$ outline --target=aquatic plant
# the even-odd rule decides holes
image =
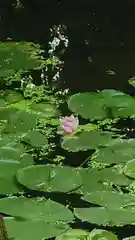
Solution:
[[[78,125],[79,125],[79,121],[77,117],[74,117],[72,114],[70,117],[66,116],[66,117],[60,119],[61,134],[63,135],[70,134],[74,134],[77,129]]]

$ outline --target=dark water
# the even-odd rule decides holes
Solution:
[[[20,1],[24,4],[24,8],[20,9],[13,9],[11,2],[13,1],[4,0],[0,5],[2,21],[0,21],[1,25],[1,31],[0,36],[3,41],[6,37],[10,37],[15,41],[23,40],[36,42],[42,44],[47,48],[47,43],[49,39],[49,28],[56,24],[64,24],[68,28],[66,33],[70,42],[67,52],[60,57],[66,62],[61,77],[61,82],[64,89],[68,87],[75,91],[94,91],[98,89],[111,88],[118,89],[131,94],[135,94],[135,92],[133,88],[129,86],[127,82],[129,78],[135,75],[135,16],[134,12],[135,6],[135,2],[131,0],[127,2],[119,1],[96,1],[92,0],[68,1],[63,1],[49,0],[45,1],[41,0],[37,1],[25,0]]]

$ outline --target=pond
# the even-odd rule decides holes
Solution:
[[[3,72],[0,64],[1,83],[0,100],[0,196],[0,236],[2,240],[14,239],[21,240],[31,240],[54,239],[58,240],[100,239],[113,240],[124,239],[135,235],[135,209],[134,205],[135,193],[135,105],[135,86],[134,78],[130,85],[127,81],[135,76],[135,49],[134,44],[135,40],[134,25],[135,19],[133,3],[114,2],[76,1],[72,3],[60,1],[41,1],[36,2],[21,0],[13,3],[9,1],[0,3],[3,10],[1,20],[1,60],[9,66]],[[42,72],[42,67],[38,70],[33,70],[43,64],[58,67],[52,62],[48,64],[36,54],[39,50],[37,45],[31,45],[21,42],[31,42],[40,45],[45,51],[40,54],[48,60],[52,60],[49,54],[49,43],[52,39],[50,29],[53,29],[54,25],[63,27],[63,31],[69,42],[68,46],[59,45],[53,53],[59,60],[63,61],[62,70],[55,89],[45,85],[46,81],[52,77],[53,71]],[[18,73],[4,78],[2,74],[12,74],[9,70],[14,65]],[[19,64],[31,74],[31,78],[25,73],[19,72]],[[29,54],[36,57],[28,59]],[[41,72],[45,74],[42,81]],[[69,92],[63,93],[69,87]]]

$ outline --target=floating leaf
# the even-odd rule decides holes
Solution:
[[[121,240],[135,240],[135,236],[131,236],[129,237],[124,238]]]
[[[48,142],[46,137],[38,131],[36,130],[32,130],[34,131],[29,131],[22,139],[21,137],[21,141],[22,141],[29,144],[34,147],[38,147],[36,148],[40,147],[45,146]]]
[[[134,204],[135,200],[135,195],[127,194],[120,193],[106,190],[102,191],[101,189],[100,191],[96,191],[90,192],[86,194],[82,197],[82,199],[91,203],[106,207],[111,208],[119,208],[123,207],[127,205]]]
[[[102,184],[106,181],[107,181],[106,176],[105,176],[96,168],[92,169],[86,168],[81,168],[83,169],[79,169],[79,172],[82,179],[82,184],[80,188],[78,189],[80,194],[86,194],[86,193],[95,191],[100,190],[105,190],[110,187],[106,185]]]
[[[0,194],[11,194],[20,192],[20,188],[18,188],[18,185],[16,181],[15,176],[18,170],[25,166],[27,166],[31,164],[30,160],[29,162],[28,160],[26,164],[23,160],[21,163],[16,161],[17,162],[1,162],[0,160]]]
[[[41,65],[43,62],[43,61],[39,55],[40,51],[39,45],[33,44],[35,43],[23,42],[0,42],[0,76],[3,77],[9,76],[14,74],[17,71],[24,69],[32,69],[41,66]]]
[[[30,107],[30,108],[32,111],[33,112],[40,115],[42,117],[53,117],[58,116],[58,110],[57,110],[55,105],[44,102],[40,102],[42,103],[33,103]]]
[[[9,108],[0,107],[0,120],[9,120],[10,117],[17,113],[18,110],[17,109]]]
[[[0,98],[0,109],[2,107],[6,107],[6,103],[3,98]]]
[[[113,163],[122,163],[126,162],[135,158],[135,140],[133,139],[129,139],[131,140],[119,140],[115,142],[109,146],[108,146],[104,148],[98,149],[92,156],[92,160],[96,161],[96,162],[112,164]]]
[[[12,104],[20,101],[23,100],[23,96],[19,93],[15,91],[7,90],[6,90],[4,94],[4,98],[5,102],[9,103],[7,104]]]
[[[0,199],[0,211],[1,213],[5,213],[14,217],[17,217],[29,220],[34,220],[34,221],[38,220],[42,220],[46,221],[51,222],[61,221],[66,223],[71,222],[74,218],[72,213],[68,208],[63,205],[53,201],[49,199],[48,200],[44,198],[34,198],[34,199],[22,197],[8,197],[10,198],[6,198]]]
[[[31,103],[31,101],[29,100],[22,100],[20,101],[9,105],[9,106],[16,109],[28,112],[30,112],[29,106]]]
[[[10,119],[9,119],[5,128],[3,131],[4,132],[26,132],[36,127],[36,123],[37,119],[36,115],[27,113],[28,112],[22,111],[18,111],[16,114],[12,115]]]
[[[105,90],[98,93],[87,92],[85,93],[78,93],[71,96],[68,102],[68,106],[71,111],[82,116],[83,118],[95,120],[93,119],[100,119],[122,117],[126,117],[130,116],[135,113],[135,99],[129,95],[125,94],[122,92],[114,90]]]
[[[6,134],[1,134],[0,143],[0,147],[9,147],[17,149],[21,151],[23,151],[24,147],[24,145],[20,143],[20,138],[21,138],[23,134],[21,133],[8,133]]]
[[[4,221],[8,232],[9,238],[12,238],[18,240],[27,240],[25,239],[34,240],[39,240],[48,239],[59,235],[64,232],[68,230],[69,228],[67,224],[61,223],[48,222],[39,220],[40,221],[36,221],[24,220],[26,221],[21,220],[17,221],[16,219],[12,218],[4,218]]]
[[[70,137],[64,137],[64,139],[61,144],[62,148],[64,148],[64,149],[72,152],[81,151],[85,151],[90,149],[94,149],[100,146],[104,146],[109,144],[112,140],[113,133],[109,132],[94,131],[88,132],[90,131],[84,131],[82,132]]]
[[[104,106],[104,102],[102,102],[101,96],[96,93],[78,93],[71,96],[68,102],[68,106],[71,111],[82,116],[83,118],[90,119],[104,119],[108,116],[107,115],[103,107]]]
[[[24,153],[20,156],[19,161],[23,167],[25,167],[33,164],[34,163],[33,156],[27,153]]]
[[[18,160],[20,157],[20,151],[17,149],[13,147],[12,147],[4,146],[6,147],[1,147],[0,150],[0,162],[2,161],[7,162],[11,162],[18,161]]]
[[[114,234],[112,232],[101,229],[93,229],[90,233],[90,240],[93,240],[91,239],[96,240],[102,239],[107,240],[118,240],[118,237]]]
[[[75,216],[83,221],[87,221],[94,224],[108,226],[118,226],[131,225],[135,225],[135,208],[123,209],[109,209],[102,207],[93,207],[89,208],[78,208],[74,209],[74,212]]]
[[[124,172],[126,176],[133,178],[135,178],[135,159],[131,159],[133,160],[128,161],[125,166],[124,168]]]
[[[89,238],[89,234],[90,236],[89,232],[79,229],[70,229],[72,230],[69,230],[65,233],[61,234],[60,236],[56,237],[56,240],[78,240],[82,239],[80,240],[85,240],[85,239],[89,240],[92,238]]]
[[[128,83],[134,87],[135,87],[135,76],[133,77],[128,80]]]
[[[49,192],[51,191],[66,192],[70,191],[78,187],[82,184],[81,178],[77,169],[71,167],[57,166],[47,165],[49,166],[42,165],[38,165],[36,166],[32,166],[25,168],[21,169],[17,174],[17,180],[23,185],[30,189],[35,190]]]
[[[120,172],[116,169],[110,168],[105,168],[100,170],[96,168],[91,169],[87,168],[83,169],[80,169],[80,175],[82,179],[82,185],[80,189],[80,193],[83,194],[90,193],[96,191],[105,191],[109,190],[112,191],[114,190],[112,187],[113,184],[119,186],[127,186],[133,182],[133,181],[127,178],[124,174]]]

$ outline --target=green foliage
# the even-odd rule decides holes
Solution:
[[[111,186],[117,186],[118,190],[121,187],[128,186],[133,183],[133,181],[126,177],[123,172],[119,171],[119,170],[112,167],[113,168],[106,168],[99,170],[101,169],[96,168],[80,169],[80,174],[82,178],[82,185],[80,189],[80,193],[85,195],[85,194],[100,190],[100,191],[117,190]]]
[[[14,132],[12,133],[21,132],[26,132],[34,128],[36,128],[37,120],[37,116],[35,114],[31,114],[24,111],[20,111],[22,110],[18,111],[13,115],[11,116],[7,122],[6,126],[3,131],[3,132],[8,133]]]
[[[0,45],[0,77],[5,77],[13,75],[16,71],[18,71],[22,69],[25,70],[40,67],[44,64],[44,62],[39,54],[41,53],[40,46],[33,43],[23,42],[1,42]]]
[[[30,131],[24,135],[21,139],[21,141],[29,144],[34,147],[38,148],[43,146],[47,144],[48,142],[46,137],[38,131],[37,130],[34,130]]]
[[[135,77],[134,77],[130,79],[129,78],[128,83],[134,87],[135,87]]]
[[[93,229],[90,233],[86,231],[79,229],[73,229],[69,230],[65,233],[60,236],[56,237],[56,240],[90,240],[94,239],[96,240],[100,239],[111,240],[118,240],[117,236],[111,232],[105,230],[99,229]]]
[[[90,234],[90,240],[94,239],[95,240],[103,239],[106,240],[118,240],[117,236],[114,234],[112,232],[100,229],[93,229]]]
[[[89,149],[94,149],[98,147],[99,146],[104,146],[109,144],[112,140],[113,133],[109,132],[93,131],[83,131],[73,136],[67,137],[65,135],[64,139],[61,144],[62,148],[66,149],[66,150],[74,152],[79,151],[85,151]]]
[[[70,97],[68,104],[69,109],[73,112],[80,115],[84,118],[93,120],[95,119],[100,120],[108,118],[126,117],[130,116],[135,113],[135,99],[132,97],[119,91],[111,90],[105,90],[98,93],[89,93],[91,92],[85,93],[78,93]]]
[[[34,198],[36,199],[21,197],[10,197],[6,198],[0,199],[0,211],[1,213],[5,213],[11,216],[16,218],[19,217],[19,218],[33,221],[40,220],[45,221],[52,222],[56,223],[57,221],[59,222],[63,222],[68,223],[72,221],[73,221],[74,217],[71,211],[66,207],[59,203],[53,201],[49,199],[48,200],[44,198]]]
[[[113,209],[114,208],[121,208],[130,205],[134,205],[134,203],[135,195],[125,194],[112,191],[103,190],[105,191],[99,190],[101,191],[95,191],[88,193],[82,197],[82,199],[91,203],[95,204],[109,208]]]
[[[135,219],[135,208],[123,209],[125,208],[118,208],[114,209],[101,207],[93,207],[89,208],[75,208],[74,211],[75,216],[83,221],[87,221],[94,224],[108,226],[119,226],[130,225],[134,225]]]
[[[113,142],[108,146],[104,148],[98,149],[97,150],[92,156],[92,160],[96,161],[96,162],[112,164],[113,163],[119,164],[120,163],[124,163],[135,158],[135,140],[133,139],[126,140],[124,139],[117,139],[117,140]]]
[[[60,222],[49,222],[41,220],[29,221],[31,220],[19,220],[12,218],[4,218],[5,223],[9,237],[10,238],[22,240],[27,240],[25,239],[33,240],[37,240],[48,239],[59,235],[62,233],[63,233],[69,229],[68,225],[64,223]]]
[[[0,190],[0,194],[8,194],[8,196],[0,199],[0,210],[1,214],[8,214],[11,218],[5,218],[5,224],[8,232],[9,238],[24,240],[29,239],[41,240],[56,237],[56,240],[77,239],[97,240],[101,238],[107,240],[118,240],[117,236],[110,232],[100,229],[94,229],[91,233],[81,229],[71,229],[68,224],[75,223],[75,216],[83,222],[86,221],[94,224],[108,226],[123,226],[129,224],[134,225],[135,219],[135,208],[134,204],[135,194],[135,173],[134,169],[135,165],[135,143],[134,139],[122,139],[125,137],[115,126],[119,119],[133,116],[135,113],[135,98],[116,90],[105,90],[95,93],[77,93],[70,97],[68,101],[68,106],[71,111],[87,120],[85,125],[79,125],[76,133],[68,136],[63,136],[59,144],[58,130],[61,105],[66,99],[63,92],[63,99],[58,92],[43,85],[47,81],[47,77],[42,72],[44,80],[40,86],[33,84],[31,75],[22,77],[22,73],[30,69],[40,69],[57,66],[57,59],[49,59],[45,60],[41,55],[42,52],[39,46],[31,43],[19,43],[9,42],[7,43],[0,43],[0,50],[1,54],[0,65],[0,73],[1,79],[5,81],[1,87],[9,85],[9,89],[0,92]],[[84,152],[88,155],[77,168],[64,165],[70,162],[70,155],[77,162],[76,156]],[[14,80],[20,83],[19,87],[11,89],[12,84]],[[72,204],[72,195],[77,198],[76,203]],[[82,207],[79,208],[78,204],[81,200]],[[134,86],[133,78],[130,84]],[[87,208],[82,204],[87,202]],[[84,166],[87,162],[87,168],[80,167]],[[43,162],[50,163],[54,164],[43,164]],[[59,151],[64,152],[64,156]],[[95,208],[92,204],[96,204]]]
[[[131,159],[133,160],[128,161],[125,166],[124,169],[124,171],[125,175],[129,177],[134,179],[135,177],[135,159]]]
[[[70,230],[69,230],[65,233],[60,236],[56,237],[56,240],[81,240],[79,239],[84,240],[90,240],[91,238],[90,239],[90,234],[86,231],[79,229],[72,229]]]
[[[17,171],[25,166],[31,165],[33,162],[31,158],[31,156],[27,156],[29,157],[26,159],[22,157],[21,162],[6,162],[0,161],[0,194],[13,194],[18,193],[22,191],[17,183],[15,178]],[[27,163],[26,161],[27,159]]]
[[[8,105],[13,104],[17,102],[21,102],[19,101],[23,100],[23,98],[22,94],[18,93],[20,92],[10,90],[6,90],[5,92],[4,90],[3,98],[6,104],[7,103],[10,104]]]
[[[52,191],[59,192],[67,192],[75,189],[81,185],[82,184],[81,177],[78,170],[74,168],[64,166],[40,165],[36,165],[38,166],[33,166],[26,168],[21,169],[17,174],[17,180],[23,185],[30,189],[35,190],[49,192],[54,192]],[[38,176],[37,174],[38,171]]]

